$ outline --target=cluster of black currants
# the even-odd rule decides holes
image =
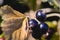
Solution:
[[[42,40],[41,39],[42,35],[47,33],[49,28],[48,27],[48,26],[45,22],[46,18],[46,14],[43,13],[42,10],[38,10],[36,13],[36,18],[40,23],[39,25],[38,22],[34,19],[29,20],[29,25],[32,31],[32,36],[36,39]]]

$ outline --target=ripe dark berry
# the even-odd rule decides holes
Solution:
[[[36,19],[37,19],[42,22],[44,22],[44,21],[46,18],[46,14],[43,13],[42,10],[38,10],[36,14]]]
[[[45,23],[41,23],[40,26],[40,30],[42,34],[45,34],[48,30],[48,25]]]
[[[38,23],[35,19],[31,19],[31,21],[30,19],[28,23],[30,27],[33,27],[38,25]]]
[[[40,31],[39,24],[38,26],[33,28],[32,36],[36,39],[41,39],[39,38],[43,35],[42,34]]]

